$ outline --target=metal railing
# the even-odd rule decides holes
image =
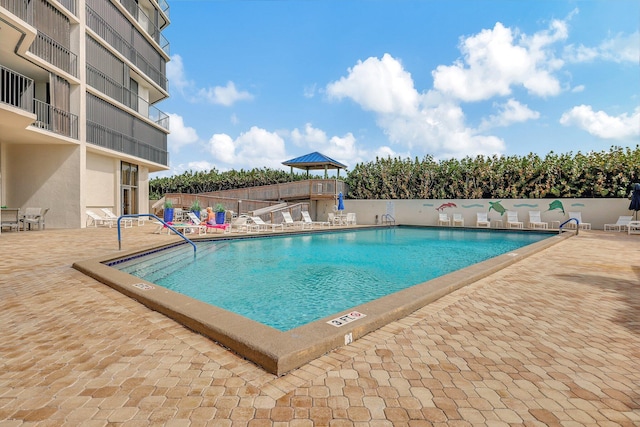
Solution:
[[[0,65],[0,102],[6,104],[19,108],[28,112],[33,112],[34,89],[35,85],[32,79]]]
[[[30,25],[33,25],[33,6],[34,2],[26,2],[23,0],[0,0],[0,6],[8,10],[13,14]]]
[[[562,230],[564,225],[572,221],[575,221],[576,223],[576,235],[580,234],[579,233],[580,225],[580,221],[576,218],[569,218],[569,219],[565,221],[561,224],[559,226],[559,234],[561,234],[563,230]]]
[[[120,0],[120,2],[131,15],[161,48],[169,56],[169,42],[155,23],[138,4],[136,1],[128,0]]]
[[[118,217],[117,224],[118,242],[119,250],[121,250],[121,220],[124,218],[138,218],[142,216],[153,218],[157,220],[166,227],[168,228],[184,239],[187,242],[193,246],[195,256],[197,248],[194,242],[189,239],[177,230],[171,225],[167,223],[163,220],[153,214],[125,214]]]
[[[165,129],[169,130],[169,116],[151,104],[146,100],[104,74],[95,68],[87,64],[87,83],[94,88],[100,91],[106,95],[136,111],[140,114],[146,117]]]
[[[168,152],[141,141],[108,128],[95,122],[87,121],[87,142],[96,145],[123,153],[128,154],[147,160],[164,165],[168,165]]]
[[[33,102],[34,106],[34,112],[37,117],[36,122],[31,125],[33,126],[53,132],[57,134],[69,137],[74,139],[78,139],[78,117],[71,113],[52,106],[39,100],[35,99]]]
[[[154,66],[145,58],[126,40],[97,13],[92,8],[86,5],[87,19],[87,26],[94,31],[112,47],[118,51],[136,66],[147,76],[159,85],[162,89],[166,90],[168,86],[168,80],[165,74]]]
[[[53,65],[76,77],[78,76],[77,65],[77,55],[48,36],[38,31],[37,37],[29,48],[29,51]]]

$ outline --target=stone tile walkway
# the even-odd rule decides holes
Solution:
[[[86,229],[1,233],[0,243],[0,427],[9,426],[333,426],[468,426],[473,425],[640,426],[640,236],[592,231],[564,241],[437,301],[410,315],[279,378],[265,372],[209,340],[70,268],[74,261],[118,251],[116,229]],[[123,230],[123,250],[177,238],[153,233],[154,225]]]

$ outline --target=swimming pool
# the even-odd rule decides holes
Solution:
[[[543,239],[446,274],[445,268],[439,272],[440,276],[405,288],[358,305],[350,293],[347,298],[349,308],[285,331],[252,320],[246,316],[201,301],[111,267],[135,259],[143,259],[149,254],[178,253],[162,263],[179,262],[173,268],[182,269],[181,264],[190,265],[194,255],[189,245],[174,242],[137,251],[123,252],[75,262],[73,267],[156,311],[213,340],[276,375],[282,375],[339,347],[347,345],[371,332],[409,315],[450,293],[571,236],[571,233],[559,234],[482,230],[476,236],[477,242],[456,251],[447,247],[445,242],[434,242],[433,246],[442,245],[437,252],[448,254],[446,261],[431,264],[449,264],[497,233],[506,242],[519,235],[544,237]],[[289,239],[277,235],[299,238],[303,242],[313,241],[316,237],[329,240],[336,239],[337,246],[323,254],[315,247],[314,262],[328,257],[332,263],[346,262],[341,268],[332,270],[343,274],[361,276],[345,270],[356,262],[347,263],[356,234],[352,231],[299,231],[280,233],[268,233],[269,238],[243,236],[236,239],[252,244],[237,247],[249,257],[247,263],[251,268],[264,264],[273,272],[279,270],[294,270],[300,263],[299,251],[286,249],[293,246]],[[199,242],[195,265],[211,251],[219,256],[216,268],[210,277],[217,277],[218,273],[226,272],[233,276],[239,269],[238,265],[230,263],[237,255],[222,262],[224,250],[235,245],[235,239],[221,235],[202,237]],[[398,227],[369,227],[382,232],[385,252],[389,247],[395,236],[418,233],[430,228]],[[430,229],[439,235],[455,239],[469,230]],[[365,256],[363,263],[384,265],[388,255]],[[413,259],[408,265],[428,264],[423,253],[419,252],[406,259]],[[276,298],[270,305],[288,310],[291,306]],[[274,243],[278,245],[277,249],[256,252],[255,248]],[[334,279],[326,279],[316,282],[313,287],[324,288]],[[235,287],[260,284],[260,280],[252,283],[236,282]],[[208,249],[207,240],[218,240]],[[365,239],[363,246],[376,246]],[[392,275],[392,282],[397,282],[397,275]],[[281,259],[283,263],[275,263],[272,259]],[[205,283],[199,275],[196,282]],[[309,283],[304,277],[299,283]],[[397,242],[392,246],[403,246]]]
[[[241,315],[281,331],[289,330],[496,256],[549,237],[549,233],[511,233],[492,231],[421,228],[397,228],[373,229],[208,242],[198,243],[198,256],[191,256],[190,248],[178,249],[150,257],[138,258],[114,266],[120,270],[169,289]]]

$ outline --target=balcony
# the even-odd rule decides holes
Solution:
[[[157,25],[146,13],[143,8],[139,6],[137,1],[131,0],[120,0],[120,2],[131,15],[145,30],[167,55],[170,55],[168,40],[162,35],[161,31]]]
[[[0,6],[6,9],[13,14],[30,25],[33,25],[33,2],[26,2],[23,0],[0,0]]]
[[[168,152],[141,141],[108,128],[97,123],[87,121],[87,142],[91,143],[95,145],[147,160],[161,165],[168,166]],[[164,146],[167,146],[165,141]]]
[[[77,64],[77,56],[72,52],[51,38],[39,31],[37,36],[33,43],[29,48],[29,51],[60,69],[75,77],[78,77]]]
[[[58,0],[64,7],[74,15],[77,16],[77,0]]]
[[[167,130],[169,130],[169,116],[152,105],[146,100],[140,97],[136,94],[108,77],[96,69],[87,64],[87,84],[113,99],[130,108]]]
[[[168,81],[164,73],[152,65],[126,40],[113,28],[96,12],[88,6],[86,7],[87,15],[87,26],[90,28],[104,40],[143,72],[147,76],[164,90],[166,90],[168,85]]]
[[[34,81],[30,78],[13,71],[0,65],[0,103],[7,104],[32,113],[33,111],[34,87]]]
[[[52,106],[36,99],[34,102],[34,108],[37,119],[32,125],[38,128],[46,130],[64,136],[75,139],[78,139],[78,117],[75,115],[68,112]]]

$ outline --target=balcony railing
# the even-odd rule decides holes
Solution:
[[[13,14],[30,25],[33,25],[33,2],[26,2],[23,0],[0,0],[0,6],[6,9]]]
[[[121,3],[125,8],[133,17],[145,30],[167,55],[170,55],[168,40],[162,35],[161,31],[151,18],[150,19],[144,10],[140,7],[136,1],[130,0],[120,0]]]
[[[134,64],[146,75],[159,85],[162,89],[166,90],[168,85],[168,81],[166,77],[162,72],[152,65],[127,41],[114,29],[96,12],[87,5],[87,25],[111,46],[123,55]]]
[[[78,139],[78,117],[75,115],[68,112],[52,106],[36,99],[34,102],[34,111],[37,117],[37,119],[33,126],[53,132],[57,134],[76,139]]]
[[[29,51],[57,67],[76,77],[78,76],[77,67],[77,57],[74,53],[43,33],[39,32],[32,45],[30,46]]]
[[[31,78],[27,77],[7,68],[0,66],[0,103],[7,104],[19,108],[28,112],[33,112],[34,87],[34,82]]]
[[[157,4],[161,7],[160,8],[169,19],[169,5],[166,0],[159,0]]]
[[[77,0],[58,0],[64,7],[72,13],[72,14],[77,16]]]
[[[115,100],[133,109],[139,113],[165,129],[169,130],[169,116],[154,106],[149,104],[149,102],[107,76],[103,73],[91,66],[87,64],[87,83],[92,87],[100,91]]]
[[[125,135],[96,123],[87,121],[87,142],[106,148],[141,158],[149,161],[168,166],[168,152],[152,146],[129,136]]]

